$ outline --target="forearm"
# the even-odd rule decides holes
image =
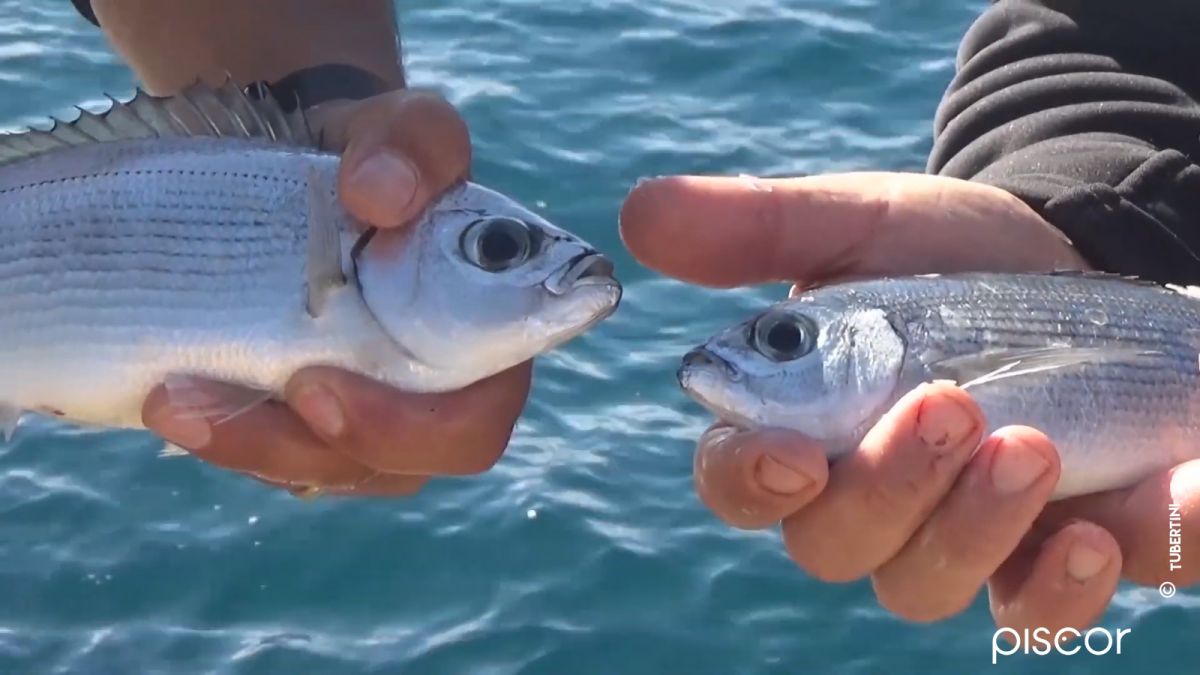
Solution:
[[[136,73],[143,86],[155,94],[169,94],[199,79],[217,85],[229,74],[240,83],[275,80],[302,68],[327,63],[349,64],[367,70],[396,88],[405,85],[394,12],[391,0],[121,0],[92,0],[93,9],[110,43]]]
[[[958,72],[937,113],[935,145],[927,167],[930,172],[997,185],[1020,197],[1066,234],[1089,262],[1100,269],[1178,283],[1200,283],[1200,154],[1200,43],[1193,38],[1200,22],[1200,6],[1189,0],[1090,0],[1078,3],[1001,0],[986,12],[966,36],[959,52]]]

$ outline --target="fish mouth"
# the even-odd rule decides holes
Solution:
[[[570,313],[577,318],[586,311],[586,320],[577,323],[572,318],[570,327],[559,332],[553,338],[553,342],[562,343],[584,334],[615,313],[623,297],[623,285],[614,277],[614,265],[607,257],[589,248],[569,260],[544,282],[543,286],[550,295],[561,298],[571,307]]]
[[[680,365],[676,372],[677,380],[684,389],[688,388],[687,382],[699,373],[704,372],[713,373],[719,370],[729,381],[737,381],[741,379],[741,371],[733,364],[705,347],[698,347],[689,351],[682,357]]]
[[[739,381],[742,377],[741,372],[733,365],[705,348],[697,348],[690,351],[685,355],[677,372],[677,378],[681,387],[687,396],[724,423],[740,429],[752,429],[760,426],[757,421],[731,407],[721,394],[731,381]]]
[[[554,296],[564,296],[581,287],[596,286],[607,288],[614,292],[613,311],[621,299],[622,289],[620,282],[614,276],[615,268],[612,262],[604,255],[593,249],[586,249],[569,260],[542,284]]]

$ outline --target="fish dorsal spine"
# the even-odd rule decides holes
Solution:
[[[252,96],[227,78],[221,86],[213,87],[198,82],[171,96],[155,96],[139,88],[131,99],[125,102],[108,95],[112,104],[108,110],[97,114],[80,108],[80,116],[74,121],[53,120],[53,127],[45,130],[35,129],[0,135],[0,166],[73,146],[129,140],[161,138],[215,137],[262,140],[305,149],[317,149],[319,145],[301,108],[290,113],[284,111],[277,99],[260,85]]]

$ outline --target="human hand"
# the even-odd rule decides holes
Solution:
[[[286,386],[284,400],[263,403],[216,425],[171,407],[165,386],[157,387],[143,404],[143,420],[147,427],[200,459],[304,496],[316,489],[329,494],[369,496],[404,495],[416,492],[431,476],[477,474],[490,468],[502,455],[529,391],[532,370],[528,362],[458,391],[439,395],[405,393],[347,371],[316,366],[296,372]],[[450,104],[433,94],[401,89],[356,102],[331,102],[311,111],[310,120],[328,149],[343,153],[337,185],[344,207],[361,222],[381,228],[377,238],[403,236],[403,230],[443,191],[468,174],[471,154],[469,134],[463,121]],[[218,382],[195,382],[201,394],[234,404],[254,395],[245,390]]]
[[[718,424],[701,437],[694,467],[698,495],[721,519],[738,528],[757,529],[781,524],[786,551],[797,564],[818,579],[843,583],[869,576],[880,604],[909,621],[935,621],[964,611],[986,585],[994,620],[1004,628],[1084,628],[1099,617],[1112,597],[1122,572],[1137,583],[1190,585],[1200,579],[1200,566],[1184,558],[1182,569],[1172,571],[1168,563],[1168,502],[1180,504],[1185,552],[1200,543],[1200,463],[1184,464],[1127,490],[1046,504],[1059,475],[1059,459],[1050,440],[1034,429],[1010,426],[982,439],[983,413],[967,393],[946,383],[931,383],[907,395],[870,431],[857,452],[830,466],[819,447],[797,434],[783,431],[741,431]],[[719,288],[790,280],[796,289],[865,277],[972,270],[1023,271],[1088,267],[1066,239],[1026,205],[1002,190],[981,184],[919,174],[858,173],[785,180],[674,177],[645,182],[631,192],[621,213],[622,237],[641,263],[685,281]]]

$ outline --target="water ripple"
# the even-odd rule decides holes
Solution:
[[[518,198],[611,253],[628,290],[621,308],[609,321],[537,363],[533,396],[504,458],[485,476],[438,480],[410,501],[298,501],[186,458],[160,460],[156,442],[144,434],[87,432],[33,418],[0,458],[0,673],[454,673],[544,675],[603,673],[994,672],[1152,672],[1196,660],[1186,636],[1200,628],[1200,597],[1185,592],[1164,603],[1153,589],[1122,589],[1104,620],[1108,626],[1132,626],[1139,639],[1136,652],[1111,661],[1017,660],[989,666],[991,622],[982,594],[963,617],[933,626],[906,624],[880,608],[868,583],[821,585],[790,564],[776,530],[749,532],[727,528],[703,507],[692,488],[693,442],[711,419],[680,392],[673,375],[681,355],[710,334],[786,296],[786,285],[736,290],[702,289],[663,278],[640,266],[622,247],[616,227],[619,203],[640,177],[677,173],[791,175],[850,169],[913,169],[924,164],[934,108],[952,72],[958,38],[986,3],[861,0],[676,0],[552,3],[529,0],[418,0],[401,5],[405,52],[414,83],[439,88],[458,105],[472,128],[476,178]],[[1,124],[10,129],[106,104],[102,92],[127,95],[134,82],[98,34],[62,0],[0,0]]]

